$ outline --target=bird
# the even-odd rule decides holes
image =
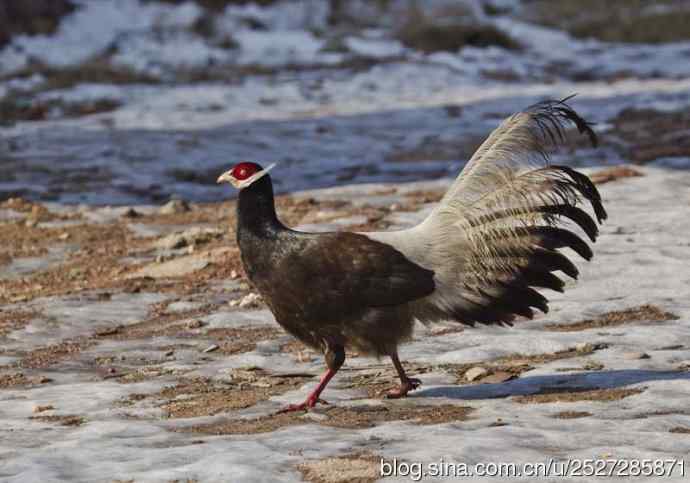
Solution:
[[[539,290],[564,291],[565,283],[560,274],[577,279],[578,268],[560,249],[568,248],[587,261],[594,255],[583,235],[594,243],[601,223],[608,217],[598,190],[586,175],[568,166],[551,164],[551,152],[564,143],[572,126],[596,147],[597,139],[591,125],[571,108],[566,99],[541,101],[505,119],[483,142],[424,220],[410,228],[392,231],[308,233],[285,227],[276,213],[270,167],[243,160],[219,176],[218,183],[229,183],[238,189],[236,237],[244,270],[278,322],[288,333],[323,354],[327,369],[316,387],[301,404],[290,404],[280,412],[307,411],[322,401],[320,395],[345,361],[346,348],[377,357],[390,357],[401,383],[386,393],[387,398],[401,398],[420,386],[420,380],[408,376],[398,356],[398,347],[412,337],[415,320],[427,325],[440,321],[453,321],[473,327],[477,324],[512,326],[516,321],[533,318],[536,310],[548,312],[548,300]]]

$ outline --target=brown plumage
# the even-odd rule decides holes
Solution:
[[[548,311],[547,299],[534,288],[562,291],[565,284],[553,271],[577,278],[578,268],[558,249],[568,247],[587,260],[593,256],[590,247],[577,234],[563,227],[568,221],[594,241],[599,229],[582,202],[587,202],[599,223],[607,216],[596,188],[586,176],[568,167],[548,165],[548,150],[565,139],[565,128],[569,122],[595,142],[593,130],[563,101],[547,101],[506,119],[483,143],[430,215],[419,225],[402,231],[359,233],[303,233],[284,227],[275,214],[272,185],[266,170],[253,163],[240,163],[219,178],[240,188],[237,235],[245,270],[282,326],[301,341],[324,352],[329,369],[317,388],[303,404],[291,406],[289,410],[313,407],[326,384],[343,363],[347,347],[378,356],[390,356],[401,378],[401,387],[389,393],[390,398],[403,396],[420,382],[407,377],[397,356],[397,346],[411,336],[415,319],[425,323],[450,319],[465,324],[511,324],[517,316],[533,318],[533,309]]]

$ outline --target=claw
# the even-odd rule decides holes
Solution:
[[[292,412],[303,411],[308,411],[319,403],[326,405],[331,404],[326,401],[320,398],[307,398],[304,402],[297,404],[291,404],[279,410],[274,414],[283,414]]]
[[[393,389],[386,393],[385,398],[390,399],[395,399],[405,397],[407,393],[418,388],[421,384],[421,380],[414,378],[408,378],[405,382],[401,383],[401,385],[397,388]]]
[[[283,414],[291,412],[304,411],[308,411],[310,407],[314,406],[309,406],[307,401],[298,404],[291,404],[277,411],[275,414]]]
[[[333,368],[329,367],[328,371],[323,376],[317,387],[310,393],[305,401],[299,404],[291,404],[274,413],[276,414],[280,414],[299,411],[308,411],[318,403],[329,404],[329,403],[319,398],[320,395],[330,380],[335,374],[340,366],[339,364],[337,367]],[[344,351],[342,356],[344,359]]]

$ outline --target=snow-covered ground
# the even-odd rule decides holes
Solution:
[[[493,462],[534,463],[571,458],[634,459],[683,459],[690,450],[690,438],[677,428],[690,428],[687,404],[690,393],[690,284],[687,212],[690,173],[645,167],[640,177],[621,179],[600,186],[610,218],[594,248],[595,260],[581,265],[581,277],[561,295],[555,295],[549,314],[511,329],[482,327],[438,336],[419,326],[416,340],[402,349],[404,359],[425,384],[407,400],[387,402],[365,396],[368,384],[394,382],[388,362],[359,357],[351,358],[326,394],[331,405],[359,414],[379,407],[410,412],[405,421],[393,419],[362,428],[328,426],[333,414],[328,406],[287,422],[278,420],[274,429],[253,434],[217,435],[179,429],[209,425],[220,428],[232,421],[269,415],[283,404],[301,399],[314,384],[322,366],[321,357],[298,358],[280,348],[290,339],[285,335],[258,343],[255,349],[228,355],[203,351],[211,344],[213,330],[243,327],[261,328],[275,324],[267,310],[219,307],[200,317],[194,337],[169,335],[117,340],[105,337],[148,318],[152,306],[170,297],[159,293],[113,294],[105,299],[94,292],[45,298],[6,306],[6,310],[34,310],[41,313],[24,327],[9,333],[4,342],[3,373],[29,351],[67,340],[91,339],[94,343],[54,364],[20,371],[34,383],[0,390],[0,478],[6,482],[129,481],[300,481],[299,463],[331,457],[363,453],[410,462],[488,463]],[[233,381],[237,373],[259,370],[272,374],[312,374],[291,390],[240,410],[224,409],[165,419],[167,403],[183,404],[200,394],[156,395],[161,389],[179,382],[180,378],[209,377],[216,381]],[[469,385],[457,382],[448,367],[469,363],[487,368],[496,358],[537,355],[556,354],[576,350],[567,358],[530,362],[533,368],[506,382]],[[402,201],[405,192],[443,188],[446,182],[402,184],[392,196],[389,185],[364,185],[299,193],[317,200]],[[650,323],[643,317],[628,323],[568,331],[543,330],[552,324],[570,324],[649,303],[679,318]],[[415,422],[415,412],[430,406],[471,407],[469,416],[435,424]],[[393,227],[415,222],[425,210],[390,214]],[[117,378],[122,367],[141,368],[147,376],[129,383]],[[520,399],[531,394],[576,396],[552,401]],[[605,395],[578,401],[577,393],[603,389]],[[194,302],[176,302],[167,311],[194,309]],[[81,417],[76,423],[60,425],[59,415]],[[677,467],[669,481],[685,481]],[[368,382],[352,385],[352,380],[369,375]],[[187,324],[197,319],[183,317],[177,322]],[[580,481],[575,477],[547,481]],[[31,420],[44,415],[56,420]],[[108,365],[121,367],[108,373]],[[373,472],[370,462],[363,473]]]

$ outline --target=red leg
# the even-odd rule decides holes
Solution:
[[[318,385],[308,396],[304,402],[297,404],[291,404],[278,411],[278,414],[296,411],[306,411],[315,406],[317,402],[328,403],[318,398],[326,387],[328,383],[336,373],[337,371],[329,368],[325,374],[322,377]]]
[[[323,375],[318,385],[309,395],[304,402],[297,404],[291,404],[277,412],[277,414],[295,411],[306,411],[314,407],[319,401],[325,404],[329,404],[319,398],[319,397],[329,382],[337,372],[344,362],[345,358],[345,352],[343,347],[334,345],[327,348],[325,358],[328,368],[327,372]]]
[[[390,355],[390,356],[393,363],[400,378],[401,382],[400,386],[387,392],[385,396],[386,398],[393,399],[405,397],[407,393],[415,389],[421,385],[421,380],[414,378],[409,378],[406,374],[396,352]]]

